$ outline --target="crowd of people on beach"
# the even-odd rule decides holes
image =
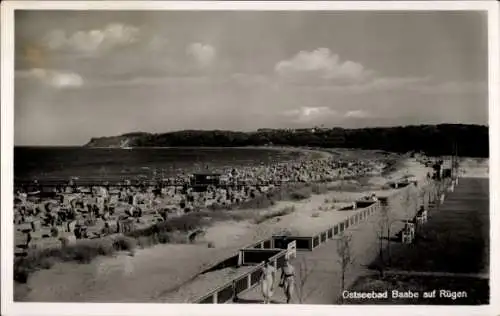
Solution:
[[[151,186],[144,182],[133,183],[128,179],[119,185],[102,184],[91,187],[79,187],[75,181],[71,180],[64,186],[54,188],[55,198],[42,199],[22,188],[18,189],[15,195],[14,223],[26,235],[26,248],[32,239],[31,234],[46,226],[51,232],[41,237],[59,237],[63,245],[84,238],[96,238],[115,233],[129,231],[141,223],[150,225],[156,222],[164,221],[168,218],[199,210],[217,207],[228,207],[248,201],[275,189],[285,183],[306,183],[323,182],[381,172],[385,165],[383,161],[354,161],[340,160],[329,157],[318,159],[273,164],[266,166],[220,169],[220,181],[218,185],[209,184],[199,191],[192,184],[192,176],[183,174],[160,181]],[[147,224],[140,220],[146,214],[151,214],[155,221]],[[69,233],[66,237],[61,237],[61,232]]]

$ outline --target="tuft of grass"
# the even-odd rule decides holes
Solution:
[[[268,213],[260,216],[255,219],[254,222],[257,224],[259,224],[273,218],[286,215],[291,213],[295,211],[295,206],[287,206],[276,212]]]
[[[260,195],[251,200],[245,201],[236,206],[237,207],[241,209],[264,209],[274,205],[276,200],[278,200],[277,193],[267,193],[269,194]]]
[[[235,205],[214,205],[211,210],[191,212],[181,217],[177,217],[158,222],[148,227],[134,230],[123,235],[112,234],[102,238],[87,240],[79,240],[76,244],[63,247],[44,249],[33,249],[25,256],[14,259],[14,280],[20,283],[26,283],[30,274],[41,269],[49,269],[57,262],[70,262],[89,263],[98,256],[110,256],[119,251],[134,251],[136,247],[148,247],[159,243],[186,242],[186,234],[208,224],[214,220],[239,220],[249,216],[240,212],[235,209],[263,209],[275,205],[277,201],[288,200],[297,201],[307,199],[313,194],[320,194],[326,192],[328,188],[325,184],[296,183],[283,185],[271,191],[261,194],[256,194],[255,198]],[[296,210],[294,206],[288,206],[276,212],[264,215],[254,220],[258,224],[269,219],[289,214]],[[86,224],[91,227],[94,223],[93,219],[87,219]],[[114,228],[110,227],[109,234]],[[55,231],[51,233],[55,235]]]
[[[160,244],[165,244],[170,242],[170,236],[169,234],[165,232],[160,232],[157,237]]]
[[[255,198],[242,202],[238,205],[234,205],[233,208],[244,209],[263,209],[268,208],[274,205],[279,201],[288,200],[298,201],[306,199],[310,197],[314,190],[317,192],[322,192],[320,184],[315,190],[315,186],[307,183],[296,183],[294,184],[286,184],[264,194],[257,195]]]
[[[146,248],[158,243],[157,240],[155,243],[154,239],[146,236],[141,236],[136,238],[137,244],[138,247],[142,248]]]
[[[301,189],[295,190],[290,193],[290,199],[298,201],[306,199],[311,197],[311,189],[308,189],[304,188],[306,189]]]
[[[119,236],[114,240],[112,245],[115,250],[120,251],[132,251],[136,248],[137,244],[137,243],[136,239],[124,236]]]
[[[176,217],[160,222],[154,224],[148,227],[140,229],[137,229],[126,234],[128,236],[133,238],[157,236],[161,233],[172,233],[177,231],[184,232],[189,232],[207,224],[208,224],[207,213],[205,212],[192,212],[180,217]]]
[[[131,251],[135,248],[136,244],[134,239],[126,236],[115,236],[115,237],[87,240],[82,240],[75,244],[59,248],[49,248],[30,252],[27,256],[15,259],[14,264],[14,280],[21,283],[26,283],[30,274],[41,269],[49,269],[57,262],[73,261],[80,263],[89,263],[98,256],[108,256],[113,255],[116,251],[127,250]]]

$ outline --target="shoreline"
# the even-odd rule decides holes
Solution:
[[[304,147],[282,146],[145,146],[133,147],[132,145],[131,149],[124,149],[126,150],[159,149],[229,149],[252,150],[260,150],[281,151],[304,152],[308,152],[325,153],[329,156],[333,155],[326,150],[319,149],[315,149]],[[123,149],[119,147],[112,147],[90,146],[81,146],[69,147],[69,146],[65,148],[74,148],[95,149]],[[49,148],[59,148],[55,146]],[[40,146],[40,148],[44,148],[44,146]],[[330,149],[337,149],[335,148],[327,148]],[[62,145],[61,148],[64,148]]]

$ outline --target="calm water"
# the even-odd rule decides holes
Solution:
[[[14,176],[16,180],[49,179],[68,179],[72,176],[82,179],[114,179],[135,178],[139,176],[152,178],[155,169],[165,176],[171,176],[183,171],[189,172],[203,170],[214,170],[221,167],[236,167],[246,165],[252,166],[296,159],[304,156],[299,152],[257,149],[215,148],[135,148],[131,150],[72,147],[15,147],[14,152]]]

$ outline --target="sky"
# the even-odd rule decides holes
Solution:
[[[488,124],[488,65],[487,14],[482,12],[382,12],[231,11],[15,11],[15,145],[84,145],[91,137],[110,136],[139,131],[157,133],[187,129],[255,130],[259,128],[298,128],[319,126],[348,128],[447,123]]]

